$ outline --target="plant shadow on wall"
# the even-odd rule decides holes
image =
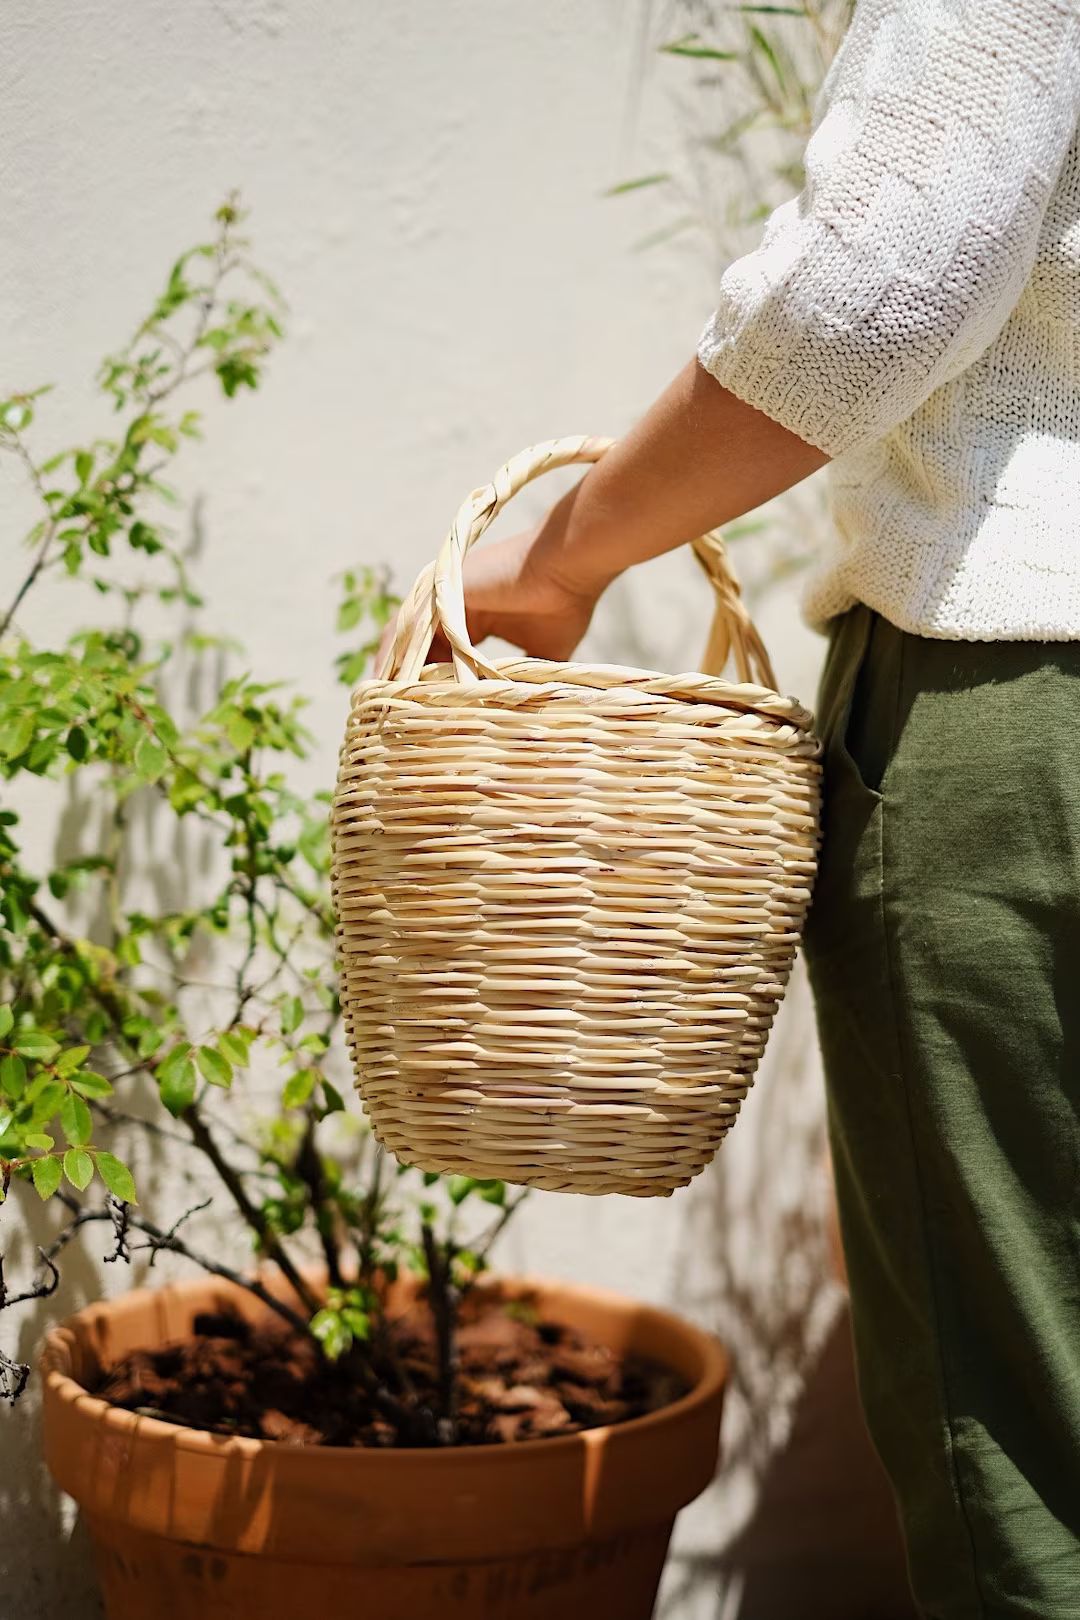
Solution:
[[[804,181],[803,158],[820,86],[851,17],[855,0],[808,0],[804,3],[711,3],[707,0],[643,0],[641,35],[645,50],[638,100],[645,82],[663,91],[674,105],[679,142],[673,161],[621,181],[607,195],[650,208],[648,228],[633,242],[636,252],[657,252],[672,244],[706,254],[717,280],[728,265],[755,246],[771,210],[798,193]],[[754,545],[736,550],[744,591],[756,611],[767,594],[790,583],[806,567],[823,524],[821,492],[816,481],[723,531],[728,543],[753,538]]]
[[[689,1613],[724,1620],[766,1620],[798,1614],[908,1616],[911,1612],[892,1507],[857,1409],[845,1309],[829,1260],[825,1119],[812,1009],[804,976],[797,970],[738,1134],[686,1197],[686,1229],[674,1297],[690,1314],[717,1330],[732,1350],[735,1374],[726,1409],[722,1468],[717,1488],[698,1512],[703,1531],[677,1543],[662,1613],[676,1620]],[[691,250],[706,255],[718,281],[726,266],[757,245],[768,214],[800,191],[818,91],[851,17],[855,0],[714,4],[701,0],[643,0],[641,33],[646,55],[638,92],[665,93],[674,105],[679,138],[675,154],[612,188],[613,206],[650,212],[637,251]],[[819,479],[724,530],[755,616],[766,616],[780,592],[789,598],[825,534],[827,518]],[[832,1568],[821,1566],[820,1550],[844,1556],[849,1592],[838,1593]]]

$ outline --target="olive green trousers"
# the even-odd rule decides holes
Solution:
[[[897,1495],[917,1603],[933,1619],[1080,1620],[1080,643],[958,643],[914,637],[860,607],[837,621],[818,710],[826,761],[825,845],[806,942],[825,1062],[838,1198],[848,1268],[861,1395],[870,1428]]]

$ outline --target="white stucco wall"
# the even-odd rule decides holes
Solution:
[[[0,20],[0,353],[4,388],[62,385],[42,412],[44,437],[59,444],[88,431],[96,405],[89,383],[99,355],[123,340],[174,254],[199,236],[213,207],[231,186],[242,188],[261,260],[277,277],[291,305],[290,335],[260,396],[211,413],[206,445],[187,454],[181,481],[200,500],[207,541],[200,578],[220,624],[246,641],[256,673],[296,680],[315,700],[308,719],[320,742],[308,781],[330,783],[345,700],[330,671],[333,576],[354,562],[389,560],[402,586],[429,557],[460,497],[511,452],[536,439],[577,431],[620,432],[684,360],[709,309],[711,268],[692,240],[649,254],[629,251],[651,222],[649,197],[602,200],[612,182],[665,164],[678,135],[662,97],[642,90],[641,11],[626,1],[441,0],[395,7],[364,0],[148,0],[121,6],[114,0],[8,0]],[[718,1614],[709,1562],[746,1510],[769,1434],[781,1436],[809,1340],[824,1333],[836,1299],[821,1283],[820,1092],[804,994],[722,1166],[697,1189],[661,1204],[538,1198],[504,1248],[503,1263],[595,1280],[690,1309],[737,1340],[768,1420],[752,1423],[733,1405],[733,1468],[684,1529],[682,1548],[705,1561],[675,1571],[670,1620]],[[33,1404],[0,1417],[0,1620],[95,1615],[81,1540],[69,1545],[36,1465]],[[709,607],[688,559],[671,559],[617,588],[592,634],[597,652],[639,663],[680,663],[703,633]],[[765,615],[784,684],[808,692],[818,652],[782,598]],[[0,463],[0,584],[8,595],[22,503],[13,467]],[[66,1282],[67,1299],[124,1281],[79,1261]]]

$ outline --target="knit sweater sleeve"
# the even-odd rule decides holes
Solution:
[[[1031,271],[1049,199],[1080,118],[1080,0],[858,0],[854,19],[826,81],[807,153],[805,190],[771,216],[759,248],[732,265],[722,279],[719,306],[701,338],[698,360],[722,385],[833,457],[878,439],[908,418],[937,388],[963,371],[993,342],[1016,304]]]

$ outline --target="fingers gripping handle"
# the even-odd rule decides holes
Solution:
[[[450,645],[455,676],[463,685],[498,676],[498,669],[473,646],[467,626],[464,598],[463,563],[469,550],[518,491],[545,472],[565,466],[597,462],[615,441],[593,437],[575,437],[549,441],[524,451],[503,466],[490,484],[473,491],[461,506],[437,559],[420,574],[401,610],[396,634],[378,678],[408,682],[418,679],[437,631],[441,631]],[[775,679],[765,649],[751,621],[719,536],[712,534],[693,542],[693,550],[716,591],[716,607],[702,672],[720,675],[729,657],[733,656],[740,681],[755,680],[775,690]]]
[[[398,631],[381,678],[414,681],[422,669],[437,629],[449,640],[456,677],[465,684],[498,675],[493,665],[476,650],[469,635],[464,608],[463,562],[469,550],[516,492],[543,473],[564,466],[596,462],[613,441],[596,438],[578,437],[546,442],[524,451],[503,466],[490,484],[473,491],[459,509],[447,538],[434,563],[422,572],[400,612]]]

